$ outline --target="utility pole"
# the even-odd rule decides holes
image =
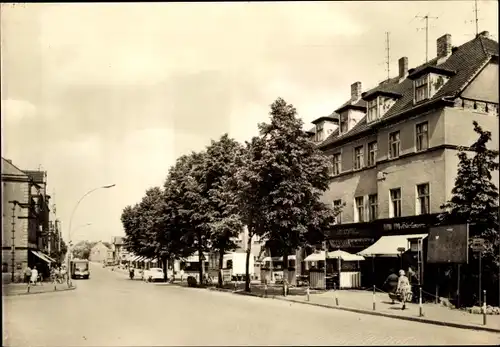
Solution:
[[[15,210],[17,206],[19,203],[17,200],[9,201],[12,205],[12,223],[11,221],[12,228],[11,249],[11,268],[12,266],[11,273],[11,282],[13,283],[15,280],[15,218],[16,218],[15,214]]]
[[[390,32],[386,32],[386,50],[387,58],[386,62],[387,72],[387,80],[391,79],[390,78],[390,43],[389,38]]]
[[[425,20],[425,27],[423,28],[417,28],[417,32],[419,30],[425,30],[426,36],[426,63],[429,61],[428,56],[429,34],[429,19],[437,19],[440,17],[432,17],[428,14],[424,16],[415,16],[415,18],[420,18],[421,20]]]

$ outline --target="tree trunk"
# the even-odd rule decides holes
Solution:
[[[246,255],[245,274],[245,290],[246,292],[250,292],[250,282],[249,267],[249,263],[251,252],[252,239],[253,233],[249,232],[251,231],[249,229],[247,243]]]
[[[283,256],[283,295],[286,296],[287,294],[288,284],[287,286],[288,278],[288,250],[285,249]]]
[[[203,263],[202,256],[203,258],[203,253],[201,249],[201,248],[198,249],[199,265],[199,284],[202,285],[203,283]]]
[[[162,261],[162,265],[164,272],[164,281],[167,282],[168,280],[167,262],[167,257],[163,256],[161,260]]]
[[[223,285],[223,276],[222,272],[223,268],[223,260],[224,252],[221,248],[221,250],[219,250],[219,268],[218,281],[218,285],[221,289]]]

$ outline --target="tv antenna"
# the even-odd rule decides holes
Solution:
[[[390,32],[386,32],[386,58],[387,58],[386,62],[387,76],[387,80],[391,79],[390,78],[390,42],[389,40]]]
[[[478,15],[478,14],[480,11],[478,7],[478,1],[476,0],[474,2],[474,8],[473,10],[474,14],[474,18],[473,20],[465,21],[466,25],[468,23],[474,23],[475,25],[475,36],[477,37],[479,34],[479,21],[483,18],[479,18]]]
[[[418,15],[414,17],[425,21],[425,27],[423,28],[417,28],[417,31],[421,30],[425,30],[426,36],[426,63],[429,61],[428,56],[428,50],[429,42],[428,38],[429,30],[429,19],[437,19],[440,17],[433,17],[428,14],[424,16],[420,16]]]

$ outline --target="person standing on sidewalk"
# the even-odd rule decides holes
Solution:
[[[408,294],[411,293],[411,287],[409,281],[407,276],[406,278],[405,271],[400,269],[399,273],[399,277],[398,282],[397,289],[396,291],[401,298],[402,302],[402,310],[405,310],[406,306],[406,302],[408,297]]]
[[[36,285],[38,278],[38,271],[35,265],[33,269],[31,272],[31,283],[33,283],[33,285]]]
[[[399,279],[397,274],[395,273],[394,269],[391,269],[390,274],[384,283],[384,289],[388,291],[389,296],[392,301],[392,304],[395,304],[394,297],[395,297],[398,286]]]
[[[30,267],[29,266],[27,267],[26,268],[24,272],[24,282],[29,285],[31,277],[31,273],[32,271]]]

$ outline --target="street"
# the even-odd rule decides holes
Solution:
[[[437,326],[296,304],[290,304],[282,301],[235,295],[199,289],[191,289],[162,284],[158,285],[129,280],[125,274],[104,269],[97,265],[91,265],[91,279],[75,281],[78,288],[73,291],[26,296],[4,297],[3,346],[134,346],[157,345],[377,345],[402,344],[406,345],[449,344],[500,344],[500,334],[497,334]]]

